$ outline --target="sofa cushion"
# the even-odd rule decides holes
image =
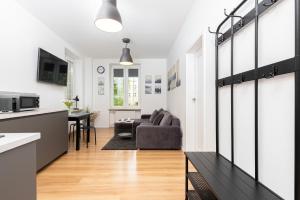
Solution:
[[[159,113],[164,111],[163,107],[162,109],[161,107],[158,111]]]
[[[152,124],[155,118],[159,113],[157,110],[154,110],[149,120],[150,120],[150,121]]]
[[[164,115],[164,116],[161,121],[159,125],[162,126],[170,126],[172,122],[172,118],[173,118],[171,114],[169,112],[165,112]]]
[[[173,118],[171,124],[173,126],[180,127],[180,120],[178,118],[174,117]]]
[[[159,125],[164,116],[164,113],[160,113],[154,118],[153,125]]]
[[[149,119],[134,119],[134,124],[141,125],[139,124],[146,123],[150,123]]]

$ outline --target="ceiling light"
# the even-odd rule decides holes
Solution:
[[[123,48],[122,53],[122,55],[120,59],[120,64],[123,65],[133,65],[133,61],[132,57],[130,53],[130,49],[127,47],[130,42],[130,39],[129,38],[125,38],[121,41],[123,41],[124,44],[125,42],[125,48]]]
[[[117,32],[121,31],[123,27],[122,22],[122,20],[119,12],[117,8],[117,4],[116,0],[103,0],[103,3],[96,16],[95,23],[96,27],[103,31],[108,32]]]

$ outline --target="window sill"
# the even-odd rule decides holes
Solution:
[[[141,109],[139,108],[110,108],[109,111],[141,111]]]

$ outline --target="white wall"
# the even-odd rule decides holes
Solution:
[[[226,8],[231,9],[240,1],[236,0],[219,1],[215,0],[207,1],[201,0],[195,2],[189,14],[188,14],[179,34],[170,51],[167,62],[167,65],[169,69],[179,58],[180,62],[181,81],[182,85],[180,87],[170,91],[167,95],[167,104],[170,111],[175,114],[181,119],[184,136],[184,146],[185,148],[186,120],[186,98],[186,90],[190,90],[186,86],[186,82],[189,78],[190,74],[186,74],[186,56],[188,52],[200,38],[202,35],[203,41],[203,55],[205,70],[204,83],[204,92],[205,96],[204,103],[205,116],[204,121],[204,131],[205,135],[204,138],[205,142],[203,142],[205,150],[215,150],[215,121],[214,114],[215,106],[213,98],[214,98],[214,36],[207,33],[208,26],[212,26],[212,30],[223,18],[223,9]]]
[[[292,200],[294,193],[294,80],[293,73],[272,79],[259,81],[259,159],[260,181],[285,199]],[[201,36],[204,38],[203,52],[204,58],[204,99],[205,103],[204,120],[204,142],[205,150],[215,150],[215,91],[214,35],[208,33],[207,29],[210,25],[213,31],[224,18],[223,9],[231,10],[239,4],[240,0],[212,1],[199,0],[195,2],[169,54],[167,63],[169,68],[180,58],[181,73],[186,72],[186,55],[188,51]],[[261,16],[259,23],[259,65],[261,66],[294,56],[294,0],[285,0]],[[252,81],[234,87],[235,139],[235,158],[236,164],[250,174],[254,175],[254,85]],[[235,36],[235,48],[234,73],[254,68],[254,27],[251,23]],[[220,153],[231,160],[230,143],[230,87],[224,87],[220,90]],[[182,86],[167,93],[167,104],[170,111],[177,114],[182,120],[185,134],[186,120],[186,102],[184,98],[187,90],[186,83],[192,74],[185,74],[182,78]],[[220,48],[220,78],[230,75],[230,42],[225,42]],[[238,14],[246,14],[255,1],[251,0],[242,9]]]
[[[65,89],[64,87],[49,84],[39,83],[37,81],[37,71],[38,49],[40,47],[65,60],[65,47],[78,54],[75,50],[46,26],[34,17],[16,2],[13,0],[2,0],[0,8],[0,22],[1,26],[0,37],[0,69],[1,73],[0,84],[0,91],[31,92],[39,94],[41,97],[41,107],[62,107],[62,100],[64,99]],[[79,62],[77,68],[80,73],[82,66]],[[83,90],[78,86],[80,94]]]
[[[109,127],[109,120],[110,98],[110,64],[118,63],[118,59],[86,59],[86,63],[85,75],[85,79],[86,97],[87,105],[91,105],[90,108],[95,111],[100,111],[100,116],[96,122],[96,127]],[[155,109],[164,108],[166,109],[166,87],[167,83],[166,78],[166,59],[137,59],[134,61],[140,65],[140,75],[141,79],[140,83],[141,89],[141,114],[151,114]],[[145,95],[145,86],[144,84],[146,75],[152,75],[154,80],[154,75],[161,75],[162,79],[162,94],[157,94]],[[97,84],[97,80],[99,76],[105,76],[105,88],[104,95],[98,95]],[[97,73],[96,68],[101,65],[105,67],[105,73],[101,75]]]

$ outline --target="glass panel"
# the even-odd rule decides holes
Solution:
[[[138,77],[138,69],[128,69],[128,77]]]
[[[114,69],[113,86],[113,106],[124,106],[124,88],[124,79],[123,74],[124,76],[124,70],[122,69]]]
[[[114,69],[114,77],[124,77],[124,70],[122,69]]]
[[[139,93],[138,95],[139,88],[138,81],[139,83],[139,78],[137,77],[128,77],[128,106],[130,107],[134,107],[139,106]]]

